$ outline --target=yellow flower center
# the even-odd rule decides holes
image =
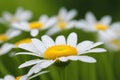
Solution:
[[[17,47],[21,44],[27,43],[31,43],[33,41],[29,38],[28,38],[21,40],[16,43],[16,47]]]
[[[77,49],[71,46],[67,45],[57,45],[50,47],[46,50],[44,54],[44,58],[49,59],[54,59],[52,60],[59,58],[59,57],[63,57],[68,56],[77,55]]]
[[[96,29],[99,30],[107,30],[108,28],[108,26],[102,24],[99,24],[95,25]]]
[[[39,22],[32,22],[29,24],[29,28],[32,29],[39,29],[43,27],[43,23]]]
[[[59,28],[64,29],[67,25],[67,23],[63,21],[62,21],[58,23]]]
[[[117,46],[119,49],[120,47],[120,40],[116,39],[114,39],[110,41]]]
[[[18,78],[17,76],[15,80],[21,80],[19,79],[23,76],[18,76]]]
[[[0,36],[0,41],[7,41],[8,40],[8,36],[7,36],[3,34],[1,35]]]

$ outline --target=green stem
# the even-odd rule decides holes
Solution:
[[[60,76],[60,80],[66,80],[65,77],[65,67],[58,67],[59,74]]]
[[[4,75],[8,74],[9,73],[6,68],[1,59],[0,61],[0,72]]]

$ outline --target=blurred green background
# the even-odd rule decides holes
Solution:
[[[32,20],[37,20],[40,15],[43,14],[48,14],[49,16],[56,15],[61,7],[65,7],[69,10],[72,9],[76,9],[78,12],[78,14],[76,18],[78,20],[82,18],[84,18],[85,13],[89,11],[92,11],[96,16],[99,20],[102,16],[107,15],[111,15],[113,19],[113,23],[115,21],[120,21],[120,0],[0,0],[0,16],[3,11],[8,11],[12,13],[14,13],[17,7],[22,7],[25,9],[31,10],[33,12],[33,16]],[[68,65],[65,71],[65,80],[120,80],[120,57],[120,53],[118,52],[113,52],[108,50],[108,52],[99,54],[88,54],[96,58],[98,62],[94,64],[84,63],[78,61],[72,62]],[[7,56],[9,55],[5,55],[1,57],[0,56],[0,61],[1,65],[3,65],[6,67],[1,67],[0,65],[0,77],[2,77],[7,74],[11,74],[16,76],[24,74],[30,69],[28,68],[23,69],[25,70],[18,70],[17,68],[20,63],[24,62],[27,60],[34,57],[28,56],[17,56],[13,58],[9,57]],[[74,31],[75,32],[79,35],[79,42],[85,40],[91,40],[96,41],[95,36],[95,34],[90,33],[86,33],[81,30],[73,29],[72,30],[61,32],[51,37],[55,38],[57,35],[62,34],[63,34],[67,36],[70,32]],[[36,80],[60,80],[60,77],[57,70],[55,66],[52,66],[49,68],[50,72],[50,73],[39,76],[41,77],[36,78]],[[0,24],[0,33],[2,33],[6,31],[6,27],[4,25]]]

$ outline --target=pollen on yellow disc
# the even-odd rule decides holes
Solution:
[[[64,29],[67,25],[67,23],[62,21],[58,23],[58,26],[62,29]]]
[[[18,76],[18,78],[17,76],[15,80],[20,80],[21,76]]]
[[[39,22],[32,22],[29,24],[29,28],[32,29],[39,29],[43,27],[43,23]]]
[[[28,38],[21,40],[16,43],[16,47],[20,45],[21,44],[27,43],[31,43],[33,41],[29,38]]]
[[[108,28],[108,26],[102,24],[99,24],[95,25],[96,29],[99,30],[107,30]]]
[[[57,45],[50,47],[46,50],[44,54],[44,58],[49,59],[54,59],[52,60],[59,58],[59,57],[63,57],[68,56],[77,55],[77,49],[71,46],[67,45]]]
[[[1,36],[0,34],[0,41],[4,41],[8,40],[8,36],[4,35],[3,33]]]

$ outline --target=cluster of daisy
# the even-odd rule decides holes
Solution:
[[[94,15],[90,12],[86,13],[85,19],[75,20],[74,19],[77,14],[77,11],[73,9],[69,11],[68,12],[65,8],[61,8],[58,13],[59,14],[51,17],[48,17],[48,15],[41,15],[38,19],[38,20],[33,21],[29,21],[32,17],[32,12],[28,10],[24,10],[22,7],[18,8],[14,15],[13,15],[8,12],[4,12],[0,18],[0,23],[4,24],[8,29],[4,34],[0,34],[0,45],[1,43],[0,52],[0,56],[10,52],[13,48],[18,48],[25,49],[21,52],[16,52],[15,56],[16,55],[30,55],[38,57],[38,59],[27,61],[19,66],[19,68],[23,68],[25,67],[32,66],[32,67],[28,72],[28,73],[22,76],[20,76],[16,78],[11,75],[8,75],[3,78],[0,78],[0,80],[29,80],[41,74],[49,72],[47,71],[41,71],[46,68],[47,68],[52,65],[53,65],[58,62],[62,62],[62,63],[70,61],[80,61],[90,63],[95,63],[96,61],[97,60],[92,57],[85,55],[87,53],[94,53],[103,52],[107,51],[103,48],[96,48],[104,42],[107,48],[109,48],[113,50],[119,50],[120,48],[120,33],[119,35],[120,27],[119,29],[120,23],[116,22],[111,24],[111,17],[109,16],[105,16],[99,21],[97,21]],[[78,43],[78,37],[76,33],[72,32],[68,35],[67,39],[65,36],[61,35],[57,36],[55,40],[52,39],[51,35],[53,35],[61,31],[70,29],[74,28],[89,32],[97,33],[97,38],[98,42],[95,43],[91,41],[87,40]],[[14,43],[10,43],[9,40],[13,40],[16,36],[21,37],[20,33],[24,33],[22,32],[26,32],[26,34],[30,34],[32,36],[28,36],[31,38],[27,38],[21,39],[21,40]],[[42,33],[43,30],[45,33],[44,35],[40,36],[39,33]],[[37,36],[41,37],[41,39],[38,39]],[[29,52],[24,52],[24,50],[28,51]]]

